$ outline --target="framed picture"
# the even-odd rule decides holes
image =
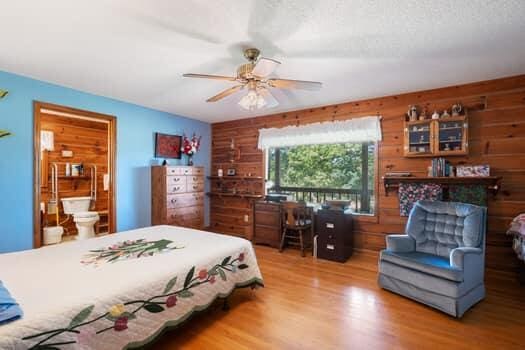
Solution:
[[[490,176],[490,166],[488,165],[463,166],[462,166],[461,165],[457,166],[456,171],[458,177],[486,177]]]
[[[171,135],[159,133],[155,133],[155,157],[160,158],[181,159],[181,152],[182,136],[178,135]]]

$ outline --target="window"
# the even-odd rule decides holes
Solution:
[[[327,200],[348,200],[353,211],[364,214],[373,214],[374,206],[374,181],[375,143],[371,142],[361,143],[326,144],[272,148],[268,148],[268,175],[268,193],[281,193],[291,195],[294,200],[302,200],[313,203],[322,203]]]

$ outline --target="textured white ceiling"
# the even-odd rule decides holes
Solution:
[[[62,0],[33,1],[25,0],[0,0],[0,69],[169,112],[211,122],[233,119],[398,93],[525,73],[525,0],[378,0],[374,1],[324,0],[212,0],[105,0],[82,1]],[[237,66],[245,62],[241,49],[251,46],[259,48],[264,55],[283,62],[274,75],[284,78],[322,81],[324,85],[321,91],[272,91],[280,103],[279,107],[251,113],[240,110],[236,103],[241,96],[236,94],[216,103],[206,103],[205,99],[232,85],[228,82],[181,78],[184,72],[233,75]]]

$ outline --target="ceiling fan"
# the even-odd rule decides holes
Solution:
[[[289,89],[318,90],[322,87],[322,83],[313,81],[309,81],[269,78],[268,77],[276,69],[280,62],[268,58],[260,57],[260,51],[255,48],[244,49],[244,56],[250,62],[240,65],[237,69],[237,74],[235,77],[189,73],[183,75],[184,77],[209,79],[230,81],[239,83],[239,84],[223,91],[216,95],[206,100],[206,102],[216,102],[243,89],[247,89],[248,93],[242,97],[238,103],[241,107],[247,110],[252,110],[264,108],[271,108],[277,106],[279,103],[270,92],[269,88]]]

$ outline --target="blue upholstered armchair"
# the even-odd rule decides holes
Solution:
[[[462,316],[465,311],[484,298],[485,294],[484,279],[484,267],[486,220],[486,208],[468,204],[436,201],[419,201],[413,207],[406,226],[406,235],[389,235],[386,240],[387,248],[380,253],[378,282],[381,287],[428,305],[458,318]]]

